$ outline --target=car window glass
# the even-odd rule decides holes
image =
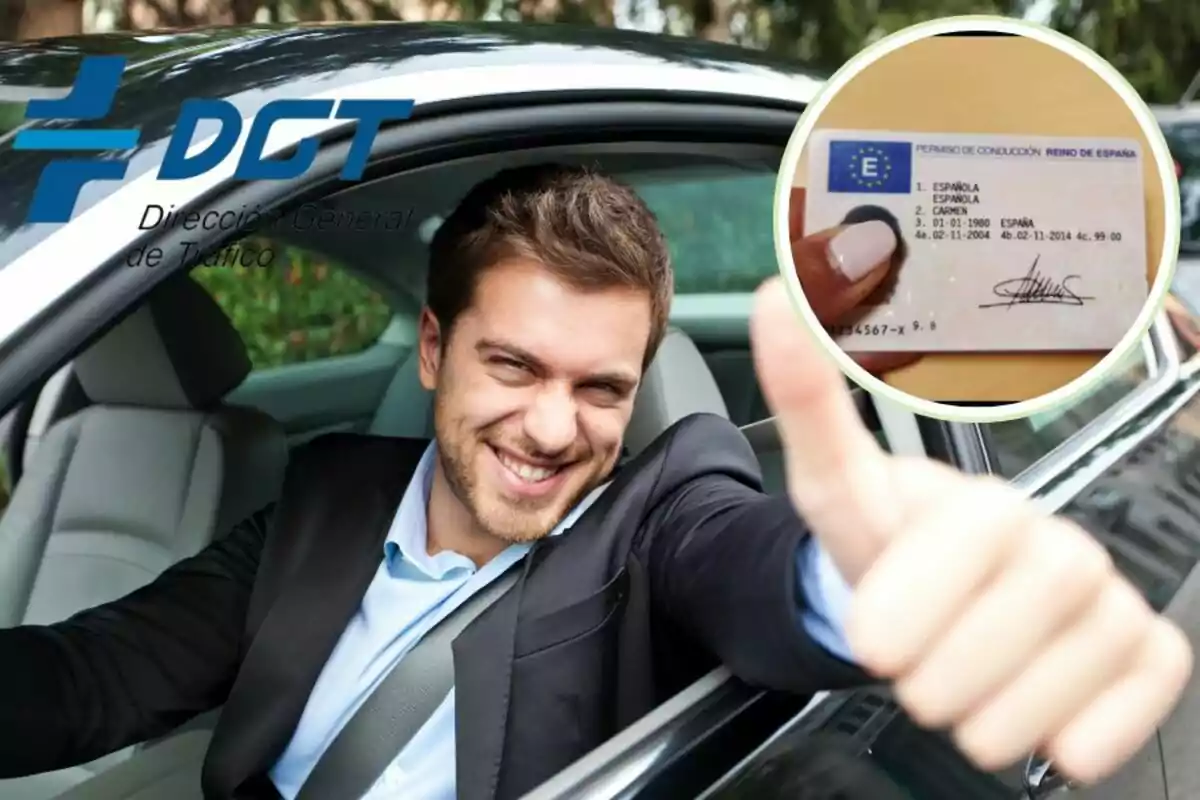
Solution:
[[[246,344],[255,370],[353,354],[367,349],[377,341],[389,323],[392,313],[382,294],[337,263],[319,253],[256,236],[225,247],[192,272],[192,276],[209,291],[228,316]],[[235,263],[228,255],[235,249],[256,254],[254,259],[239,258]],[[248,261],[264,266],[240,266]]]
[[[1148,369],[1143,351],[1138,347],[1104,380],[1084,394],[1057,408],[1025,418],[982,426],[989,439],[994,472],[1006,478],[1014,478],[1079,432],[1088,424],[1148,379]]]
[[[677,173],[667,180],[634,175],[626,178],[656,215],[671,252],[675,276],[676,305],[704,303],[718,319],[736,304],[740,314],[749,311],[742,297],[755,291],[765,279],[780,274],[773,241],[773,200],[777,175],[768,169],[752,172],[720,166]],[[711,342],[704,346],[705,358],[721,390],[731,419],[738,425],[750,424],[770,416],[757,381],[744,335],[722,345]]]
[[[633,181],[634,186],[657,217],[671,249],[676,275],[676,292],[680,294],[724,293],[751,293],[766,279],[779,273],[773,238],[775,173],[713,175],[664,183],[641,183]]]

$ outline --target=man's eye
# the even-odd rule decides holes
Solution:
[[[514,359],[500,357],[496,357],[492,359],[493,364],[509,372],[518,372],[525,373],[529,372],[528,366]]]
[[[624,394],[620,388],[609,384],[593,384],[585,387],[590,394],[604,402],[613,403],[620,401]]]

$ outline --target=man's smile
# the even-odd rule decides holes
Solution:
[[[538,464],[508,450],[503,450],[490,444],[488,448],[495,456],[504,485],[515,493],[525,497],[544,497],[552,493],[562,485],[574,462],[555,464]]]

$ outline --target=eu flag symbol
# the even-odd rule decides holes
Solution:
[[[871,141],[835,140],[830,142],[828,192],[906,194],[911,192],[912,156],[912,143],[896,141]]]

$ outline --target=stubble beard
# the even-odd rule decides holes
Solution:
[[[448,486],[455,497],[467,511],[478,531],[488,536],[510,543],[529,543],[546,537],[562,519],[600,481],[589,480],[568,496],[565,503],[556,498],[548,503],[533,499],[510,498],[501,496],[485,498],[472,469],[472,456],[480,448],[490,447],[486,429],[478,432],[469,431],[444,418],[444,411],[435,406],[435,426],[439,461]]]

